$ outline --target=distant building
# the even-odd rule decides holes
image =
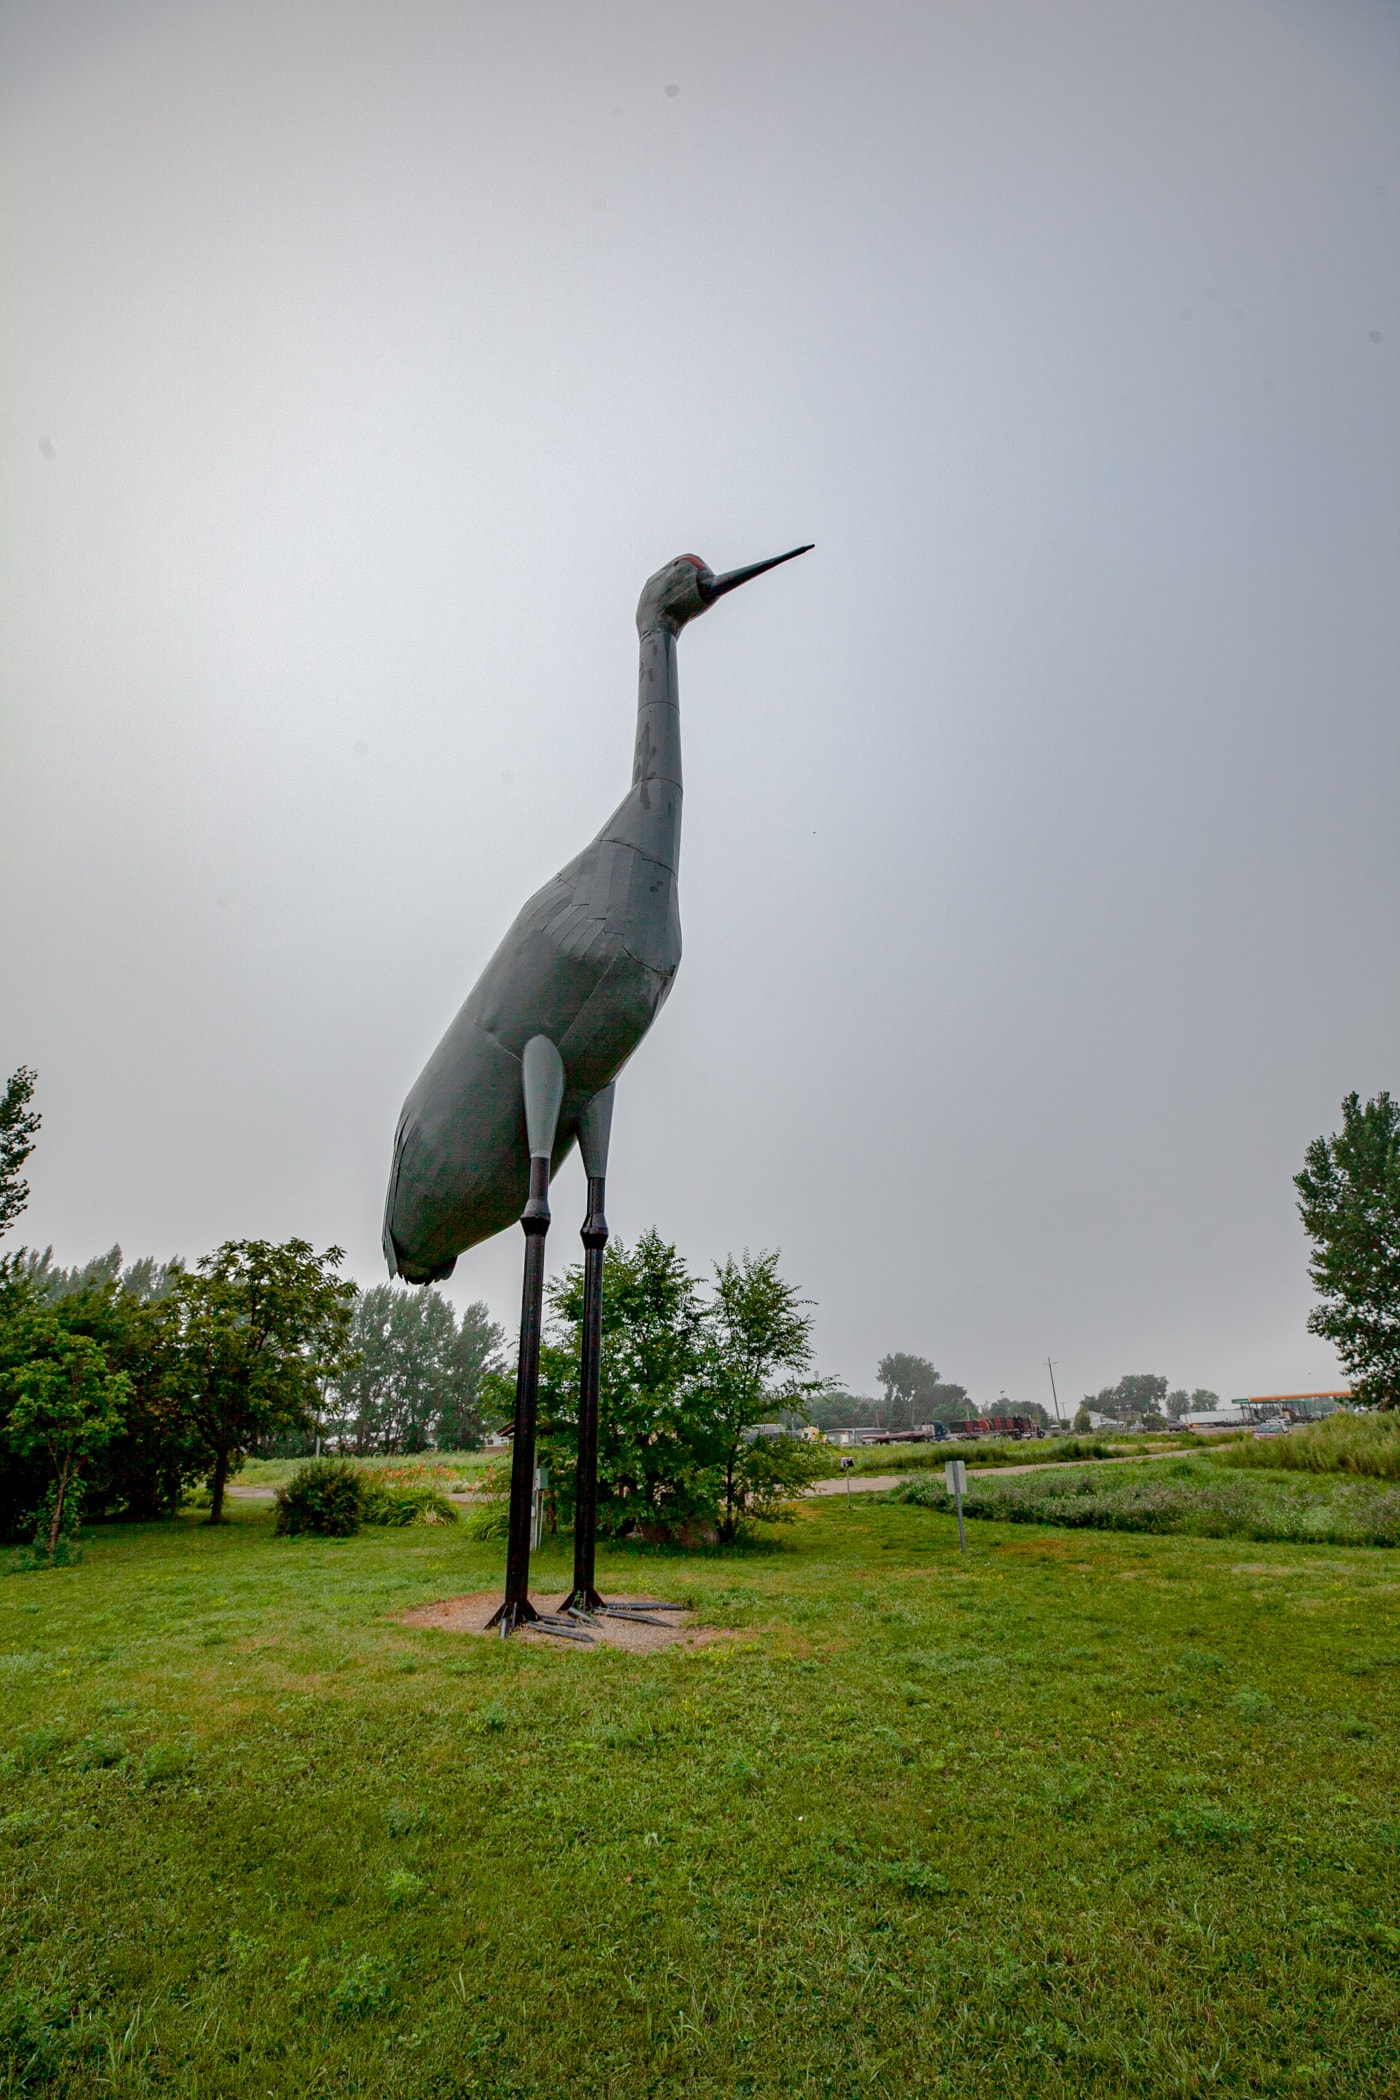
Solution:
[[[1210,1411],[1187,1414],[1180,1419],[1184,1428],[1204,1430],[1249,1427],[1267,1421],[1281,1420],[1294,1424],[1323,1419],[1345,1405],[1352,1397],[1349,1389],[1329,1392],[1241,1397]]]
[[[1349,1389],[1335,1391],[1251,1397],[1231,1403],[1245,1412],[1248,1419],[1254,1422],[1280,1418],[1296,1423],[1325,1419],[1353,1398]]]

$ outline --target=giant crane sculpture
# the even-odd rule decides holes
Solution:
[[[803,548],[717,576],[696,555],[679,556],[647,581],[636,612],[641,654],[632,788],[592,842],[525,905],[408,1095],[397,1129],[385,1213],[384,1248],[390,1272],[420,1284],[449,1276],[459,1254],[519,1219],[526,1237],[504,1602],[492,1622],[505,1634],[540,1616],[528,1598],[528,1579],[545,1241],[550,1178],[577,1139],[588,1178],[574,1580],[569,1606],[598,1610],[593,1567],[605,1180],[614,1080],[653,1022],[670,989],[682,956],[677,885],[682,792],[676,641],[682,628],[730,590],[809,549]]]

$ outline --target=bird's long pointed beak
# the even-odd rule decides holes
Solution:
[[[751,564],[710,579],[702,577],[699,582],[700,593],[707,607],[717,599],[753,578],[812,549],[815,543],[809,543],[779,556]]]

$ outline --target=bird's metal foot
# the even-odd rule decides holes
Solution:
[[[502,1639],[507,1638],[510,1633],[537,1620],[540,1616],[528,1597],[513,1599],[507,1598],[487,1622],[486,1631],[498,1628]]]
[[[575,1587],[558,1607],[559,1613],[564,1613],[577,1611],[591,1615],[605,1611],[608,1607],[595,1589]]]
[[[531,1630],[586,1645],[594,1645],[593,1637],[573,1614],[537,1614],[531,1625]]]
[[[689,1608],[685,1605],[657,1600],[645,1600],[624,1598],[605,1603],[600,1601],[596,1608],[607,1613],[614,1613],[644,1611],[649,1612],[658,1611],[681,1612]]]

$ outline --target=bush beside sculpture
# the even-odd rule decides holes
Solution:
[[[458,1512],[447,1498],[429,1483],[400,1485],[384,1481],[368,1473],[361,1473],[363,1492],[361,1520],[365,1525],[399,1527],[418,1523],[431,1524],[444,1523],[455,1524],[458,1520]]]
[[[837,1468],[830,1448],[789,1435],[754,1437],[756,1425],[780,1422],[795,1430],[829,1382],[810,1377],[812,1320],[805,1300],[779,1273],[777,1252],[746,1253],[716,1264],[707,1293],[676,1248],[651,1229],[629,1247],[614,1240],[604,1263],[598,1482],[598,1535],[695,1543],[733,1538],[748,1525],[785,1520],[797,1493]],[[549,1325],[541,1357],[537,1458],[551,1476],[546,1521],[572,1524],[583,1290],[582,1265],[576,1265],[549,1287]],[[499,1523],[489,1508],[473,1520],[473,1536],[495,1537]],[[496,1402],[502,1418],[510,1415],[514,1381],[496,1380]],[[488,1495],[506,1492],[505,1466],[486,1484]]]
[[[430,1484],[402,1486],[384,1482],[344,1458],[329,1456],[313,1459],[298,1467],[287,1483],[276,1491],[275,1533],[280,1536],[314,1535],[341,1538],[355,1535],[362,1525],[400,1527],[418,1523],[456,1523],[458,1514],[449,1501]]]
[[[330,1537],[349,1537],[359,1531],[364,1503],[363,1475],[346,1459],[327,1457],[313,1460],[298,1468],[286,1485],[277,1490],[275,1528],[278,1536],[309,1534]]]

